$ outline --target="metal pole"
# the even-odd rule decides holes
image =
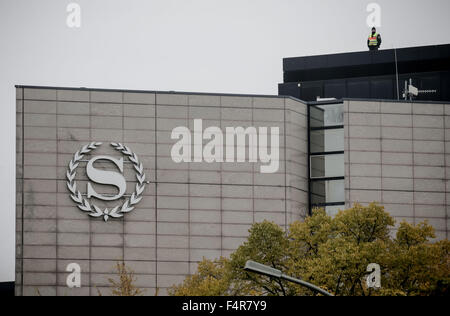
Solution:
[[[406,102],[408,99],[408,83],[406,79],[405,81],[405,85],[404,96]]]
[[[397,50],[398,49],[394,48],[395,56],[396,75],[396,79],[397,95],[397,100],[400,100],[399,93],[399,80],[398,65]]]
[[[413,99],[413,96],[411,92],[409,95],[410,95],[410,101],[414,100]],[[412,78],[410,78],[409,82],[409,86],[412,86]]]
[[[310,289],[314,291],[322,294],[325,296],[333,296],[332,294],[312,284],[296,278],[287,275],[281,272],[281,270],[273,268],[269,266],[255,262],[251,260],[248,260],[245,265],[244,270],[267,276],[273,278],[281,279],[301,285]]]

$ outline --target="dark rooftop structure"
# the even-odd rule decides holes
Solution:
[[[450,44],[442,45],[417,47],[337,54],[290,58],[283,59],[284,83],[279,84],[279,95],[289,95],[305,101],[316,101],[317,97],[328,98],[401,99],[405,85],[405,81],[412,79],[412,85],[416,87],[422,92],[414,99],[428,101],[450,101]]]

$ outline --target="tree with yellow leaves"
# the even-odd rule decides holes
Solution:
[[[305,221],[292,223],[287,233],[277,225],[267,221],[253,225],[249,232],[248,240],[229,257],[213,261],[203,260],[199,265],[198,271],[181,284],[172,287],[168,294],[177,295],[315,295],[317,294],[301,286],[276,279],[247,272],[243,270],[246,261],[251,260],[267,265],[314,284],[336,295],[345,296],[400,295],[449,295],[450,271],[450,241],[430,242],[435,237],[433,228],[425,222],[415,226],[404,222],[399,225],[396,235],[393,237],[394,219],[380,206],[374,203],[366,207],[355,203],[353,208],[338,213],[334,218],[327,215],[323,209],[317,209]],[[367,266],[373,262],[381,266],[381,289],[369,289],[366,284]]]
[[[144,293],[134,285],[136,279],[134,276],[134,272],[127,268],[124,262],[121,263],[117,263],[116,267],[119,276],[119,280],[118,282],[111,278],[108,280],[112,287],[111,292],[112,296],[140,296]]]

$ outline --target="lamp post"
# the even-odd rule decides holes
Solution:
[[[283,279],[303,286],[309,289],[322,294],[325,296],[333,296],[332,294],[312,284],[290,276],[283,274],[280,270],[249,260],[245,264],[244,270],[247,271],[252,272],[263,275],[280,279]]]

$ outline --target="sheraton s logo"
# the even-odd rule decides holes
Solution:
[[[84,157],[91,154],[103,144],[95,141],[84,146],[78,151],[74,155],[69,164],[66,175],[67,181],[67,185],[71,198],[76,204],[78,208],[92,217],[101,218],[106,222],[111,218],[121,218],[127,213],[131,212],[141,200],[145,187],[149,183],[146,179],[143,165],[136,154],[132,152],[130,148],[119,143],[111,143],[112,148],[121,154],[123,157],[119,158],[104,155],[94,156],[87,160]],[[126,196],[127,183],[124,175],[124,156],[132,164],[136,177],[135,191],[131,195]],[[78,188],[75,178],[81,162],[86,163],[86,174],[88,181],[86,187],[86,193],[82,194]],[[117,192],[116,194],[103,194],[96,191],[92,183],[96,183],[102,185],[107,185],[115,187]],[[107,202],[116,201],[124,197],[124,202],[111,208],[105,208],[97,206],[93,202],[95,199]],[[96,163],[100,161],[112,163],[116,170],[112,171],[96,167]]]

